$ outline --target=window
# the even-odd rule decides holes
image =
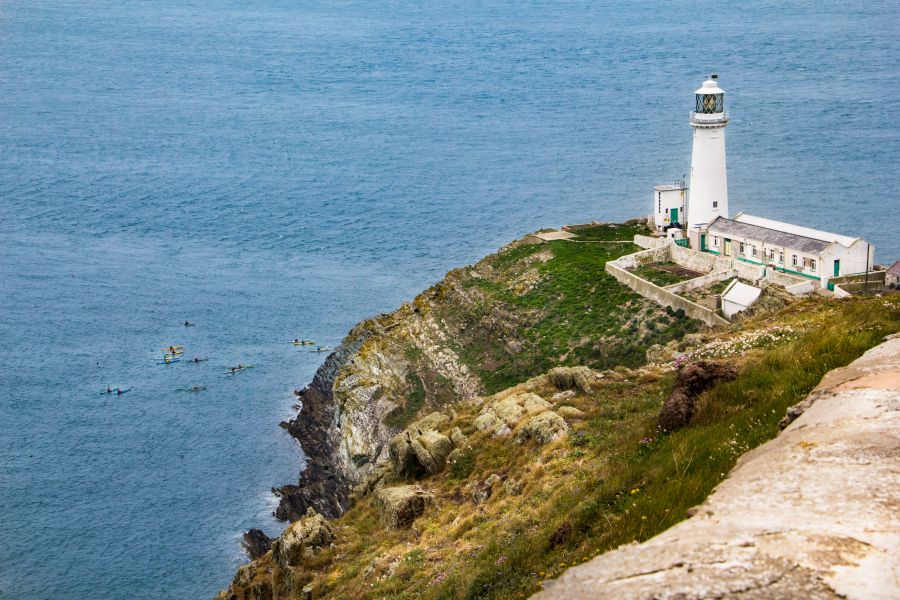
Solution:
[[[713,245],[714,247],[718,247],[719,245],[719,240],[718,236],[713,236]]]
[[[770,248],[767,253],[768,259],[774,261],[775,259],[775,250],[771,248]]]
[[[718,207],[718,202],[716,201],[713,202],[713,207],[714,209]]]
[[[745,254],[745,246],[744,242],[740,242],[739,247],[739,251],[741,254]]]
[[[815,271],[816,269],[816,260],[811,258],[808,258],[804,257],[803,260],[803,267]]]
[[[757,246],[755,245],[753,245],[751,250],[752,254],[753,257],[757,257]]]
[[[792,266],[798,266],[798,256],[794,254],[793,256],[792,254]]]
[[[783,263],[783,251],[779,251],[778,257],[778,261],[779,263]]]

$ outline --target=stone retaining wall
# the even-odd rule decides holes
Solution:
[[[682,309],[687,316],[701,321],[710,326],[730,325],[728,321],[711,310],[688,300],[676,294],[639,277],[628,271],[626,264],[636,264],[631,261],[622,259],[630,259],[638,255],[657,250],[650,250],[623,257],[615,261],[606,262],[605,270],[620,282],[633,290],[642,296],[651,300],[662,306],[669,306],[676,310]]]

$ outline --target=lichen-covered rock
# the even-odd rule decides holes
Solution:
[[[516,442],[523,443],[531,439],[542,445],[553,441],[568,433],[569,428],[564,419],[558,413],[551,411],[547,411],[534,416],[527,421],[517,435]]]
[[[334,531],[327,520],[310,507],[304,517],[290,525],[272,545],[273,557],[278,564],[284,567],[295,567],[302,564],[303,559],[315,556],[334,541],[335,537]]]
[[[524,408],[517,402],[517,397],[513,396],[499,401],[492,404],[491,409],[498,417],[510,427],[514,427],[525,412]]]
[[[575,389],[585,393],[591,393],[591,383],[597,378],[597,374],[588,367],[579,366],[577,367],[558,367],[551,369],[548,373],[548,377],[551,383],[560,390],[566,390]]]
[[[454,427],[451,431],[449,437],[453,444],[454,448],[461,448],[465,447],[468,441],[465,435],[464,435],[459,427]]]
[[[523,487],[521,483],[511,478],[509,478],[503,483],[503,487],[506,494],[514,496],[522,493]]]
[[[374,493],[374,503],[379,513],[381,521],[385,526],[397,529],[409,527],[415,519],[423,513],[427,507],[434,504],[434,498],[432,494],[416,486],[410,485],[381,488]]]
[[[473,424],[478,431],[490,431],[495,437],[502,437],[511,434],[512,430],[528,415],[542,412],[550,409],[552,405],[535,393],[527,392],[519,392],[493,401],[483,408],[478,417],[474,420]]]
[[[585,417],[585,413],[579,409],[571,406],[562,406],[555,411],[561,416],[565,418],[572,419],[580,419]]]
[[[395,472],[399,475],[417,477],[440,472],[445,466],[447,457],[454,448],[453,442],[445,435],[439,432],[434,428],[446,425],[450,419],[439,413],[433,413],[427,417],[415,423],[391,439],[389,446],[389,456]]]
[[[526,413],[536,413],[551,409],[552,405],[538,395],[533,393],[526,393],[516,397],[518,401]]]
[[[492,494],[493,490],[492,486],[485,481],[483,482],[479,481],[469,485],[467,490],[474,505],[478,505],[482,504],[488,500]]]

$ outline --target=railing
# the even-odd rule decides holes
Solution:
[[[705,114],[705,113],[690,112],[690,122],[698,124],[705,124],[714,125],[727,123],[728,119],[728,113],[726,112]]]

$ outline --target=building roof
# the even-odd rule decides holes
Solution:
[[[896,276],[900,276],[900,260],[897,260],[887,271],[888,274]]]
[[[828,242],[793,233],[758,225],[725,218],[719,216],[708,225],[709,230],[726,237],[730,236],[743,238],[762,242],[766,244],[795,250],[806,253],[817,254],[821,252],[831,244]]]
[[[777,230],[831,243],[836,242],[847,248],[860,239],[852,237],[787,223],[782,222],[751,215],[741,212],[734,217],[735,221],[741,222]]]
[[[762,289],[742,283],[735,278],[722,294],[723,301],[729,301],[743,306],[748,307],[754,303],[761,293]]]
[[[667,184],[662,184],[654,186],[654,191],[661,191],[684,190],[688,189],[684,180],[673,183]]]

